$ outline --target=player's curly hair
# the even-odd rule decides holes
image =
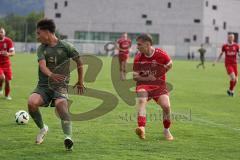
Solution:
[[[152,36],[149,34],[143,34],[139,35],[136,39],[137,40],[141,40],[145,42],[150,42],[151,45],[153,45],[153,43]]]
[[[44,19],[39,20],[37,23],[37,28],[43,30],[47,30],[52,33],[55,33],[56,27],[55,22],[51,19],[44,18]]]

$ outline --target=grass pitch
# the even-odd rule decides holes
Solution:
[[[206,63],[206,69],[196,69],[197,61],[179,61],[175,60],[173,68],[168,75],[168,80],[174,87],[171,93],[171,103],[173,115],[173,123],[171,131],[175,138],[172,142],[165,141],[162,134],[161,109],[158,108],[155,103],[150,102],[147,109],[149,117],[146,128],[146,140],[142,141],[135,135],[134,130],[137,124],[134,106],[129,106],[120,99],[112,85],[110,77],[110,70],[111,58],[101,58],[104,65],[97,79],[94,83],[86,83],[87,87],[99,89],[110,92],[119,98],[118,106],[111,112],[101,117],[89,121],[73,122],[73,132],[74,148],[73,152],[65,152],[63,144],[63,136],[60,124],[54,113],[54,108],[41,108],[44,121],[50,128],[49,132],[42,145],[38,145],[34,144],[36,135],[39,131],[31,118],[28,125],[16,125],[14,118],[15,112],[21,109],[27,110],[27,98],[37,84],[37,62],[36,55],[19,54],[12,58],[13,73],[14,77],[12,81],[12,101],[6,101],[2,96],[0,99],[0,126],[1,130],[0,135],[0,160],[6,160],[21,159],[28,160],[33,159],[44,160],[55,159],[62,160],[80,160],[113,160],[117,159],[126,160],[131,160],[135,159],[142,160],[185,160],[226,159],[237,160],[240,156],[239,148],[240,124],[239,87],[236,86],[235,97],[228,97],[226,93],[229,83],[223,63],[218,64],[213,68],[210,63]],[[92,98],[72,96],[75,101],[71,108],[74,113],[85,112],[98,106],[102,101]]]

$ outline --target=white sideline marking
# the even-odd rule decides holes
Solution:
[[[214,124],[214,126],[223,128],[224,126],[224,128],[236,131],[240,131],[240,128],[234,128],[230,127],[225,124],[217,123],[212,121],[196,118],[192,117],[192,121],[196,120],[194,121],[199,122],[201,122],[205,124],[208,124],[208,126],[213,126]]]

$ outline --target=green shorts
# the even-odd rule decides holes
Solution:
[[[50,105],[48,104],[52,104],[49,106],[54,107],[55,107],[54,105],[54,101],[57,99],[61,99],[63,98],[67,100],[68,98],[68,94],[66,92],[62,93],[58,92],[53,90],[48,87],[37,86],[32,93],[36,93],[40,95],[41,95],[42,98],[44,102],[44,105],[42,106],[47,107]]]

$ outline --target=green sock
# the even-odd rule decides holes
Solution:
[[[72,126],[71,121],[67,121],[61,120],[61,123],[64,135],[65,135],[65,138],[71,138],[72,132]]]
[[[38,128],[42,129],[44,126],[41,114],[39,110],[38,110],[34,112],[29,111],[29,113],[37,126],[38,126]]]

